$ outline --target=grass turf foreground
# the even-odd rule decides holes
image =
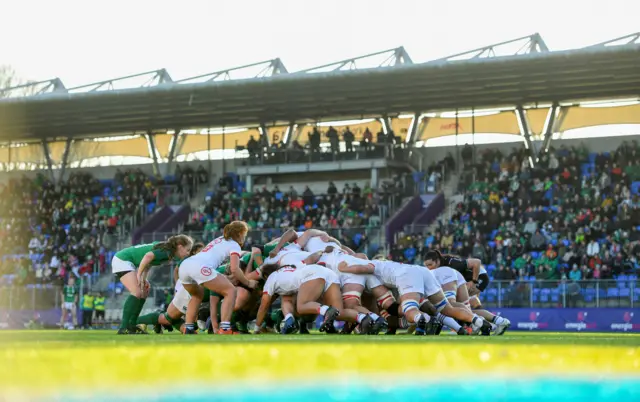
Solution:
[[[310,402],[316,400],[376,401],[463,400],[486,401],[507,400],[531,401],[570,400],[640,400],[640,335],[628,334],[558,333],[510,333],[502,337],[419,337],[408,335],[367,337],[363,336],[333,336],[314,334],[305,336],[253,335],[239,336],[182,336],[178,334],[139,336],[116,336],[113,331],[0,331],[0,400],[123,401],[133,400],[182,401],[222,400],[229,402],[272,400]]]

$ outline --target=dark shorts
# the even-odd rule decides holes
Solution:
[[[96,319],[100,319],[100,318],[104,319],[105,317],[105,311],[103,310],[97,310],[96,309],[95,314]]]
[[[490,280],[487,273],[481,273],[478,277],[478,282],[476,285],[477,289],[481,291],[481,292],[485,290],[489,284]]]
[[[114,274],[117,278],[119,281],[121,278],[121,277],[131,272],[136,272],[134,271],[123,271],[115,273]]]

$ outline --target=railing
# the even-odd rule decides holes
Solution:
[[[339,143],[339,152],[332,151],[329,145],[324,143],[320,145],[320,148],[313,150],[309,148],[297,149],[293,148],[283,149],[268,149],[264,151],[258,150],[254,153],[244,149],[236,151],[235,159],[244,160],[246,165],[282,164],[295,163],[311,163],[353,160],[376,159],[386,158],[388,159],[404,161],[408,160],[408,148],[403,144],[381,144],[373,143],[366,147],[355,141],[352,152],[347,152],[344,142]]]
[[[502,308],[506,307],[553,308],[573,308],[594,307],[607,308],[640,306],[640,285],[634,280],[597,280],[575,281],[567,280],[545,281],[504,281],[494,280],[480,296],[482,303],[485,307],[495,307]]]

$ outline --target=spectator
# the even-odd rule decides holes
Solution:
[[[354,153],[353,142],[355,138],[354,134],[351,132],[349,127],[347,126],[343,134],[343,139],[345,143],[345,149],[347,153]]]
[[[578,265],[576,264],[574,264],[569,274],[569,278],[573,281],[578,281],[582,279],[582,272],[578,269]]]

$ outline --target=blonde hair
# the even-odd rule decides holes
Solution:
[[[223,236],[225,240],[235,240],[238,244],[242,245],[242,236],[246,234],[249,229],[246,223],[242,221],[233,221],[225,226],[223,230]]]

